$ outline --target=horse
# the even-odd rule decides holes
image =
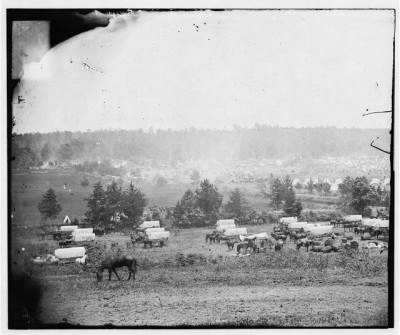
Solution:
[[[375,236],[376,239],[378,239],[378,237],[384,233],[384,230],[382,229],[373,227],[370,231],[371,235],[371,236]]]
[[[153,244],[151,240],[145,239],[144,241],[143,239],[144,248],[147,248],[147,245],[149,245],[151,249],[153,246]]]
[[[238,243],[237,248],[236,246],[237,254],[238,255],[239,255],[242,249],[246,251],[247,254],[247,250],[250,246],[251,247],[249,242],[247,240],[246,242],[242,242]]]
[[[354,228],[354,233],[357,235],[359,235],[365,232],[367,229],[366,227],[358,227],[360,226]]]
[[[214,233],[207,233],[205,239],[206,243],[209,242],[210,244],[215,243],[217,235]]]
[[[296,248],[298,251],[301,247],[305,247],[308,253],[309,247],[311,247],[314,245],[314,241],[313,241],[306,239],[300,239],[296,241]]]
[[[123,255],[122,256],[114,255],[109,255],[103,260],[97,270],[96,276],[98,281],[102,281],[103,277],[103,272],[106,268],[109,273],[109,281],[111,281],[111,275],[113,271],[119,281],[120,279],[115,269],[126,266],[129,271],[129,276],[127,280],[129,281],[131,277],[135,280],[135,275],[137,271],[137,262],[135,258],[131,256],[127,256]]]
[[[280,251],[283,247],[283,241],[282,239],[278,239],[276,244],[275,245],[274,249],[276,250],[274,251]]]
[[[236,240],[231,240],[233,241],[227,241],[228,250],[233,250],[235,244],[240,242]]]

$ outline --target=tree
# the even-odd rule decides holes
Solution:
[[[191,225],[197,226],[205,223],[204,217],[200,211],[197,206],[197,201],[195,193],[190,190],[187,190],[182,197],[180,201],[178,201],[173,211],[173,215],[178,225],[182,225],[186,226]]]
[[[106,197],[105,192],[100,182],[99,182],[94,185],[93,193],[86,199],[87,203],[88,211],[85,213],[86,221],[90,224],[94,226],[99,226],[103,228],[109,223],[109,217],[107,216],[106,205]]]
[[[187,216],[194,212],[196,208],[196,197],[194,193],[190,190],[187,190],[182,197],[180,201],[178,201],[175,207],[173,212],[173,216],[178,219],[182,219],[183,216]]]
[[[50,157],[51,152],[50,151],[50,147],[48,142],[46,142],[44,146],[42,148],[40,153],[41,157],[42,162],[43,161],[47,161]]]
[[[187,190],[184,194],[180,202],[181,205],[183,209],[187,212],[193,211],[196,207],[196,196],[191,190]]]
[[[299,216],[302,210],[302,206],[300,202],[301,201],[296,201],[296,197],[291,183],[287,182],[291,180],[288,180],[288,181],[284,183],[284,202],[283,209],[285,213],[291,216]]]
[[[109,218],[113,220],[114,220],[116,214],[120,212],[121,212],[122,188],[118,186],[117,182],[113,180],[111,184],[107,186],[105,193],[106,205],[106,212]]]
[[[245,198],[238,187],[232,192],[231,192],[229,201],[225,204],[224,208],[227,214],[232,215],[238,218],[241,218],[245,216],[248,212],[249,208],[247,200]]]
[[[297,190],[301,190],[303,187],[303,185],[299,182],[298,181],[295,185],[295,187]]]
[[[279,209],[283,200],[283,185],[279,178],[273,178],[270,182],[271,202],[272,206],[276,209]]]
[[[72,148],[70,144],[69,143],[65,143],[60,146],[58,150],[58,156],[61,161],[65,161],[70,160],[73,154]]]
[[[349,200],[351,198],[353,190],[354,183],[354,179],[348,176],[343,180],[343,182],[342,183],[338,185],[339,191],[341,195],[345,200]]]
[[[322,182],[322,190],[325,194],[329,194],[330,192],[331,186],[328,182],[324,182],[323,184]]]
[[[323,184],[319,182],[317,183],[315,183],[314,186],[315,190],[319,193],[321,193],[323,189]]]
[[[314,183],[312,178],[310,178],[306,185],[306,187],[310,194],[311,192],[312,194],[314,187]]]
[[[13,142],[12,145],[12,153],[13,165],[18,168],[28,168],[33,166],[37,166],[39,162],[39,158],[36,154],[31,148],[27,147],[20,148],[17,144]]]
[[[128,216],[128,220],[129,224],[136,225],[139,221],[143,214],[144,209],[147,204],[147,200],[144,195],[139,189],[135,188],[131,181],[127,191],[124,192],[122,196],[122,205],[121,207],[124,214]]]
[[[214,186],[206,179],[200,183],[200,188],[196,190],[195,195],[196,193],[196,198],[197,206],[203,211],[206,216],[216,216],[222,204],[222,199],[223,199],[222,195],[218,191],[218,189]]]
[[[378,195],[375,189],[369,185],[368,181],[366,177],[355,177],[352,192],[352,199],[350,202],[350,206],[359,213],[363,213],[366,207],[371,205],[375,205],[380,200]]]
[[[42,199],[39,203],[38,205],[38,209],[40,212],[44,220],[51,218],[56,218],[61,211],[62,209],[61,205],[57,202],[56,196],[53,189],[49,188],[47,192],[44,194]]]

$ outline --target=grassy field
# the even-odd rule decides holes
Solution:
[[[11,184],[11,196],[14,212],[13,225],[24,227],[39,226],[41,220],[37,206],[41,198],[49,187],[53,188],[59,202],[63,208],[59,216],[60,221],[67,215],[72,219],[77,217],[81,222],[87,209],[85,200],[92,192],[94,183],[101,181],[104,186],[110,183],[110,178],[87,175],[90,185],[84,188],[80,183],[85,174],[66,169],[60,170],[35,170],[12,171]],[[159,187],[147,183],[137,185],[146,196],[149,202],[149,206],[170,207],[174,206],[188,188],[194,189],[195,185],[183,184],[169,184]],[[259,211],[267,211],[271,210],[268,199],[263,198],[257,185],[253,184],[244,184],[239,187],[243,192],[251,207]],[[303,194],[297,195],[302,202],[304,208],[333,210],[338,197]],[[219,187],[225,203],[229,198],[229,194],[238,184],[228,184]],[[63,187],[65,183],[69,185],[67,189]],[[129,185],[123,185],[124,189]]]
[[[235,252],[228,250],[225,244],[206,244],[204,238],[207,228],[174,230],[166,247],[160,248],[144,249],[142,245],[131,246],[127,236],[112,234],[97,238],[97,245],[117,243],[123,253],[134,255],[138,261],[138,272],[135,282],[125,280],[129,273],[124,269],[117,270],[124,281],[118,282],[113,275],[111,283],[105,274],[105,281],[98,283],[95,278],[95,268],[99,261],[99,254],[89,251],[89,262],[86,268],[76,264],[59,266],[53,265],[33,266],[32,270],[45,288],[41,306],[41,318],[45,323],[58,324],[64,319],[73,324],[88,325],[98,325],[111,324],[119,326],[202,326],[313,327],[342,327],[371,326],[384,327],[387,323],[387,255],[361,249],[354,253],[341,252],[330,254],[308,253],[304,250],[295,250],[294,242],[287,242],[282,252],[269,251],[245,257],[237,257]],[[271,231],[272,225],[248,227],[249,232]],[[28,253],[39,245],[33,240],[20,241],[26,248]],[[56,247],[53,241],[46,241],[50,251]]]
[[[40,316],[43,323],[55,325],[66,321],[75,325],[158,326],[214,326],[279,327],[353,327],[362,326],[385,327],[388,321],[387,252],[382,254],[360,248],[357,252],[341,252],[329,254],[322,254],[296,250],[293,242],[287,242],[281,252],[269,251],[238,258],[235,251],[229,251],[225,244],[206,244],[204,235],[213,228],[196,228],[192,229],[171,230],[171,236],[165,248],[144,249],[142,245],[132,246],[127,235],[113,234],[96,238],[96,242],[88,252],[89,261],[86,267],[77,264],[59,265],[32,265],[30,261],[34,255],[52,253],[58,246],[54,240],[39,241],[35,236],[13,234],[13,248],[22,247],[26,249],[24,256],[25,265],[40,282],[43,289],[43,296],[40,303]],[[85,211],[85,199],[91,191],[91,186],[86,188],[79,185],[83,175],[73,172],[50,171],[46,173],[18,172],[13,175],[12,194],[15,211],[14,224],[31,227],[41,222],[36,206],[41,196],[48,187],[53,187],[64,210],[60,216],[81,217]],[[132,255],[139,261],[136,282],[118,281],[114,278],[98,283],[95,277],[95,270],[102,256],[102,247],[116,242],[123,253]],[[148,186],[143,188],[152,205],[158,201],[173,204],[185,189],[185,185],[168,185],[160,189]],[[249,233],[271,232],[273,224],[247,227]],[[251,204],[263,203],[264,199],[255,197],[255,186],[247,188]],[[70,183],[72,192],[63,189],[63,183]],[[119,273],[124,280],[129,274],[120,268]],[[229,188],[223,188],[223,193],[227,194]],[[90,178],[91,185],[98,180]]]

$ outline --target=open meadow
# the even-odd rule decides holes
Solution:
[[[166,247],[146,249],[141,245],[131,246],[128,236],[116,234],[107,235],[97,239],[97,247],[89,250],[89,263],[85,266],[77,264],[55,265],[33,265],[32,272],[42,285],[44,292],[40,305],[40,316],[46,323],[54,325],[65,322],[87,326],[111,324],[117,326],[212,326],[303,327],[350,327],[365,326],[384,327],[387,322],[388,291],[387,286],[387,253],[380,254],[374,250],[364,250],[324,254],[296,250],[293,242],[287,242],[281,252],[268,251],[244,257],[237,257],[235,251],[228,251],[226,244],[205,244],[205,233],[211,229],[199,228],[173,231]],[[128,274],[125,269],[117,270],[123,280],[119,282],[114,275],[110,283],[106,274],[103,282],[97,283],[95,275],[95,268],[101,258],[101,252],[95,252],[100,246],[116,242],[124,254],[134,255],[139,263],[135,281],[126,281]],[[54,241],[35,243],[26,240],[24,244],[28,253],[37,248],[55,248]],[[250,232],[271,230],[271,225],[249,227]]]
[[[105,186],[111,183],[112,179],[108,176],[98,176],[77,172],[72,169],[43,169],[41,170],[13,170],[11,177],[11,195],[13,206],[13,225],[21,228],[25,227],[28,229],[40,226],[41,218],[37,206],[41,198],[49,187],[53,188],[58,200],[63,207],[58,218],[62,218],[68,215],[71,219],[78,218],[81,222],[87,209],[86,200],[93,190],[93,185],[99,181]],[[158,187],[149,183],[135,185],[145,194],[150,206],[167,207],[174,207],[187,189],[195,189],[197,185],[185,184],[168,184]],[[338,196],[309,194],[302,192],[297,195],[304,204],[303,208],[331,210],[338,201]],[[268,199],[262,197],[259,187],[255,183],[239,185],[242,191],[252,208],[258,211],[266,211],[271,210]],[[223,184],[219,189],[225,201],[229,198],[229,194],[238,184]],[[84,176],[88,179],[89,185],[85,187],[80,184]],[[122,188],[127,188],[129,182],[125,181]],[[64,188],[65,183],[68,187]]]
[[[51,240],[40,241],[30,228],[40,223],[40,217],[36,207],[41,196],[48,187],[53,187],[63,208],[60,216],[81,217],[86,209],[84,200],[93,188],[80,186],[81,175],[74,172],[64,172],[49,171],[45,173],[14,173],[13,178],[13,199],[16,209],[12,226],[25,227],[23,235],[20,230],[13,230],[13,249],[25,247],[24,261],[34,277],[38,279],[43,291],[40,307],[40,319],[47,325],[65,326],[69,324],[85,326],[105,325],[126,326],[214,326],[281,327],[352,327],[363,326],[384,327],[387,323],[388,294],[387,277],[387,254],[361,248],[357,251],[343,251],[327,254],[308,252],[304,249],[296,250],[294,242],[288,240],[280,252],[269,250],[248,256],[238,257],[235,250],[228,251],[227,244],[208,244],[205,240],[205,234],[212,231],[213,227],[184,229],[169,228],[171,235],[165,247],[144,248],[142,243],[132,246],[129,236],[115,233],[97,237],[88,250],[88,263],[84,266],[77,264],[53,265],[33,265],[30,260],[37,255],[52,254],[58,246],[58,242]],[[95,270],[101,260],[103,247],[115,243],[124,254],[132,255],[138,260],[138,270],[135,281],[126,281],[128,274],[125,268],[117,270],[123,281],[118,281],[114,275],[110,283],[105,272],[104,282],[96,282]],[[246,226],[249,233],[272,232],[273,224]],[[73,191],[64,190],[63,183],[68,183]],[[170,191],[179,199],[179,192],[170,187]],[[362,247],[367,243],[355,237]],[[89,179],[92,186],[95,179]],[[339,232],[344,228],[334,228]],[[150,192],[150,201],[154,195]]]

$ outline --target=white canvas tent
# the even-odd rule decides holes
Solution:
[[[70,216],[65,216],[63,223],[66,224],[70,224],[71,222],[70,218],[68,217]]]

